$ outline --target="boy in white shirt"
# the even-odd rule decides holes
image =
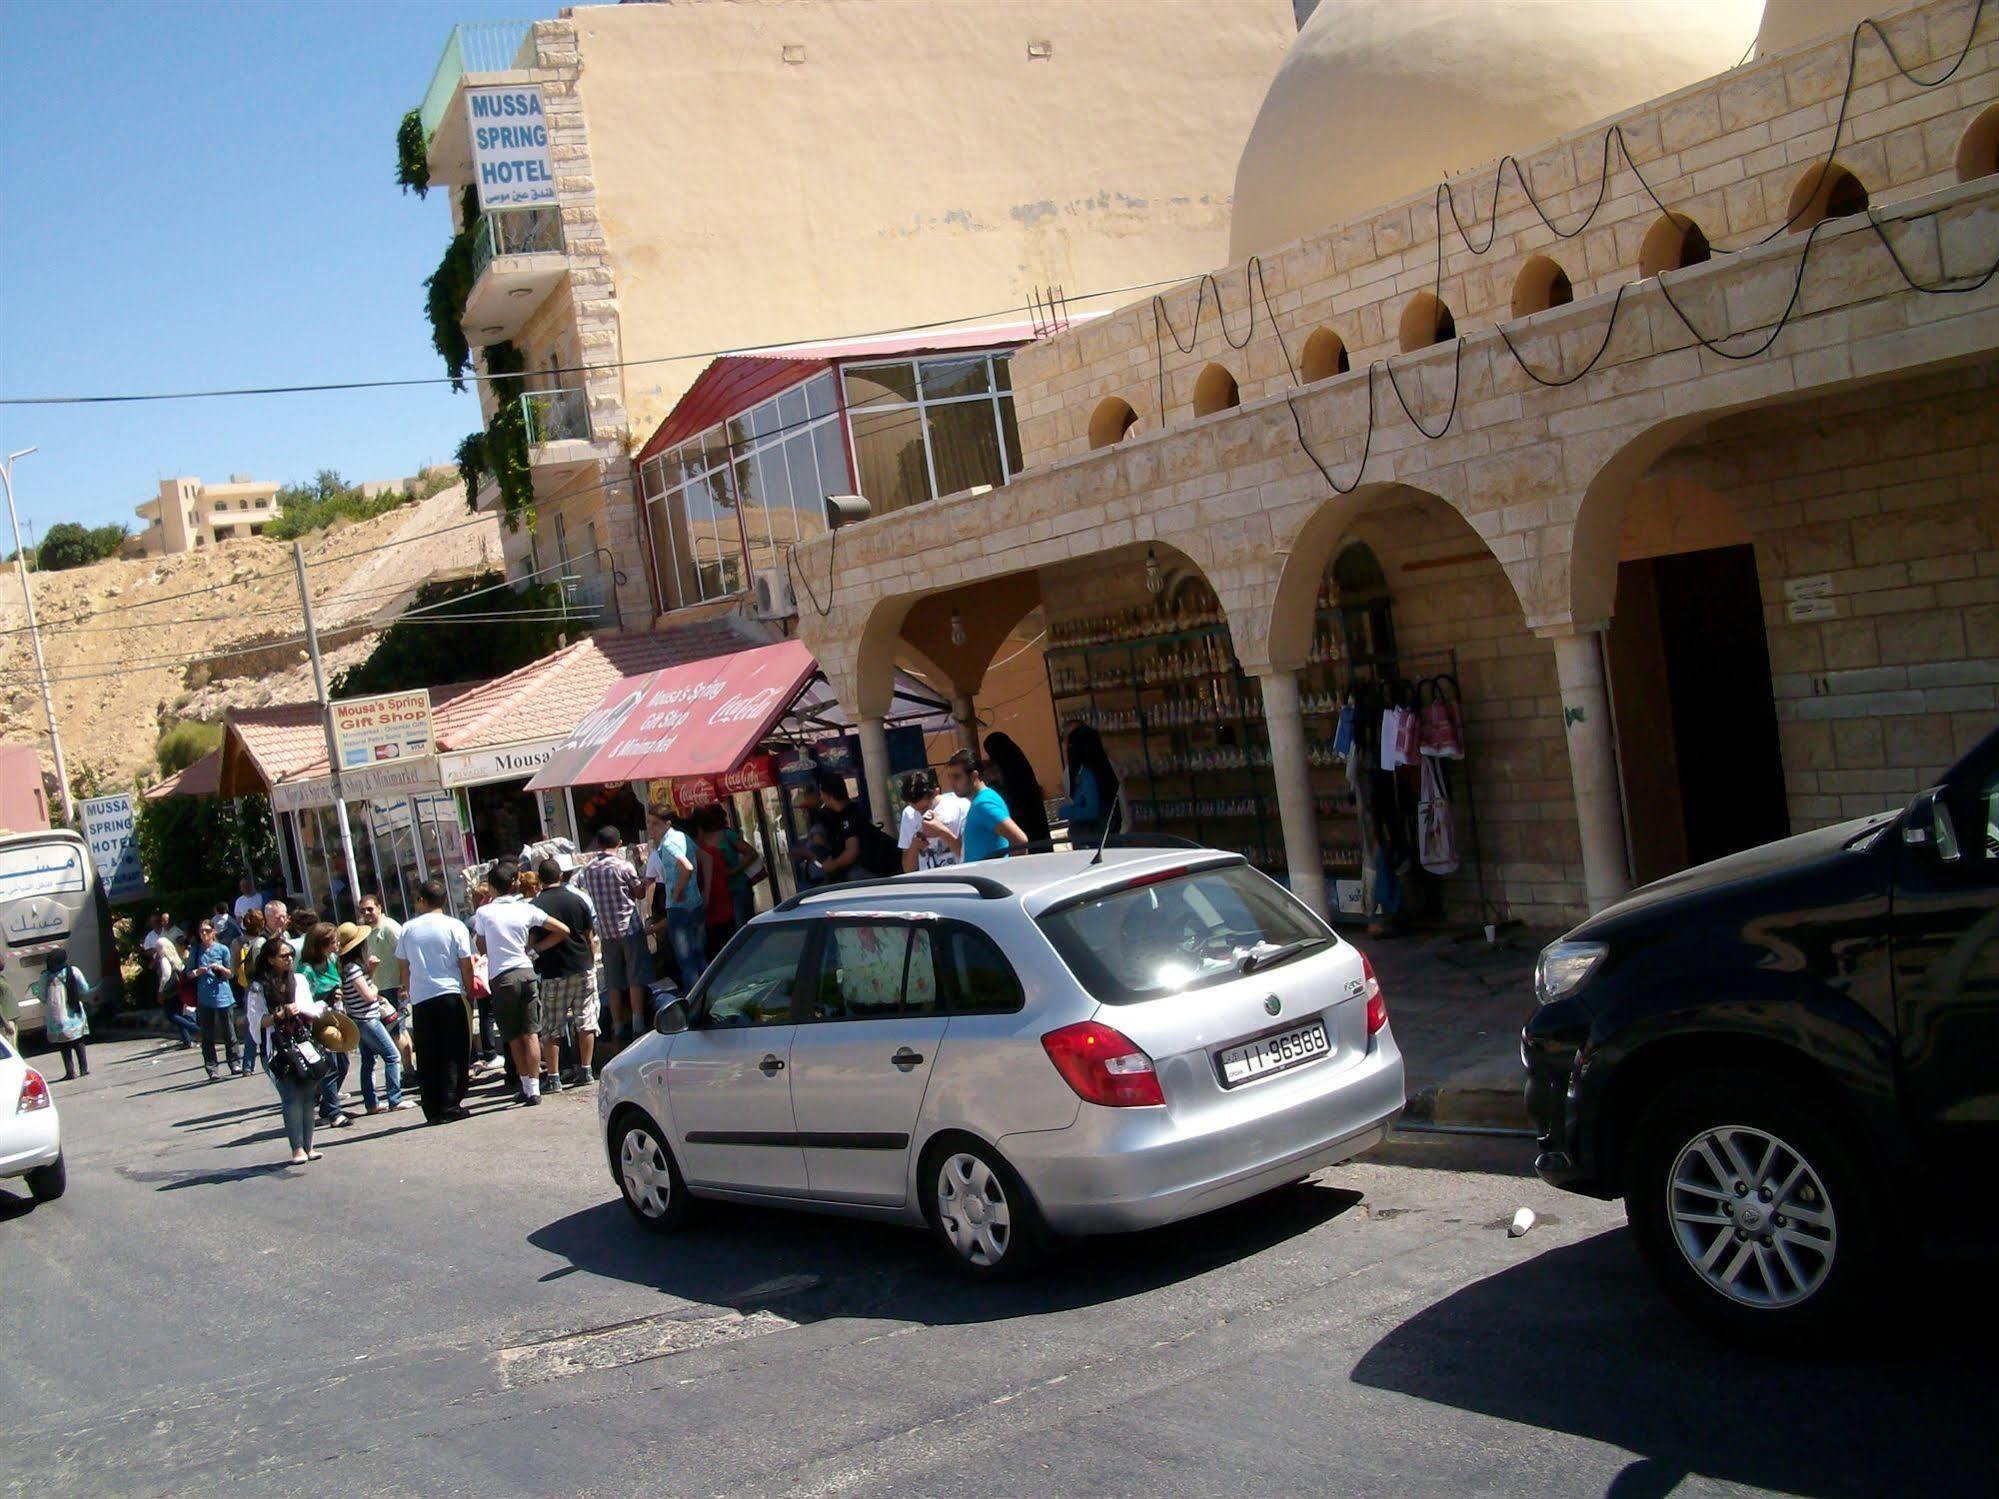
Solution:
[[[903,793],[906,804],[901,815],[898,840],[905,872],[953,866],[960,862],[962,833],[969,802],[954,793],[940,791],[934,775],[926,770],[911,772],[904,780]]]
[[[569,935],[569,927],[515,893],[519,867],[511,860],[502,860],[493,867],[487,879],[496,897],[474,913],[470,927],[480,950],[486,954],[494,1013],[520,1079],[522,1103],[536,1106],[540,1101],[540,1076],[547,1066],[540,1043],[542,1021],[533,954],[563,942]],[[560,1090],[559,1079],[551,1087]]]

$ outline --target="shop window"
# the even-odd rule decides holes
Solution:
[[[1327,626],[1337,621],[1342,639],[1342,652],[1355,668],[1371,668],[1378,677],[1392,676],[1396,647],[1388,582],[1376,555],[1366,543],[1354,542],[1343,548],[1329,568],[1328,587],[1321,594],[1321,615]]]
[[[1204,416],[1240,405],[1240,396],[1238,383],[1232,373],[1218,363],[1211,363],[1201,373],[1196,381],[1193,392],[1193,412],[1196,417]]]
[[[1457,337],[1454,316],[1448,306],[1434,294],[1420,291],[1407,303],[1399,325],[1399,344],[1402,352],[1411,352],[1449,341]]]
[[[1800,177],[1793,189],[1787,211],[1787,224],[1792,231],[1804,232],[1828,218],[1840,218],[1865,212],[1869,205],[1869,195],[1864,185],[1849,169],[1836,162],[1815,164]]]
[[[844,366],[842,377],[858,470],[858,488],[878,515],[979,486],[1005,484],[1022,469],[1007,351],[976,351],[911,360]]]
[[[1999,104],[1992,104],[1974,118],[1961,139],[1955,158],[1956,177],[1961,183],[1999,173]]]
[[[1138,419],[1132,406],[1120,397],[1110,396],[1099,403],[1091,417],[1088,434],[1090,448],[1095,449],[1112,446],[1124,439],[1136,426]]]
[[[1331,329],[1320,327],[1309,336],[1302,351],[1300,371],[1303,382],[1310,384],[1351,371],[1350,358],[1342,340]]]
[[[1535,254],[1526,261],[1515,281],[1511,305],[1512,315],[1517,318],[1571,303],[1574,299],[1573,285],[1566,271],[1550,257]]]
[[[1710,259],[1711,249],[1706,235],[1695,221],[1683,214],[1669,213],[1659,218],[1648,231],[1641,243],[1639,273],[1642,278],[1654,277],[1666,272],[1705,262]]]

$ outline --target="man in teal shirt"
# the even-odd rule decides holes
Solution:
[[[962,861],[967,864],[982,860],[1005,857],[1027,845],[1027,836],[1011,817],[1003,796],[985,782],[983,763],[969,750],[958,750],[946,764],[953,791],[970,801],[962,829]]]

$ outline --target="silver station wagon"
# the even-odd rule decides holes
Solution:
[[[655,1030],[605,1068],[598,1100],[610,1167],[630,1211],[648,1228],[665,1232],[684,1222],[695,1198],[717,1198],[927,1224],[962,1268],[978,1277],[1021,1273],[1058,1237],[1131,1230],[1193,1216],[1298,1180],[1380,1142],[1404,1104],[1403,1064],[1368,960],[1277,884],[1225,852],[1125,850],[1026,857],[816,889],[756,919],[727,945],[689,996],[660,1007]]]

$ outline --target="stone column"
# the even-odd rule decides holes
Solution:
[[[1589,629],[1554,639],[1564,726],[1576,807],[1588,907],[1594,913],[1629,891],[1628,857],[1612,722],[1599,631]]]
[[[1290,670],[1273,670],[1260,678],[1290,889],[1299,899],[1322,917],[1330,914],[1321,855],[1317,812],[1310,776],[1297,674]]]
[[[974,701],[970,694],[957,694],[951,699],[951,713],[958,735],[960,746],[975,755],[981,754]]]
[[[893,804],[890,798],[889,764],[883,717],[865,715],[858,718],[858,730],[863,762],[863,776],[868,789],[873,821],[888,826]]]

